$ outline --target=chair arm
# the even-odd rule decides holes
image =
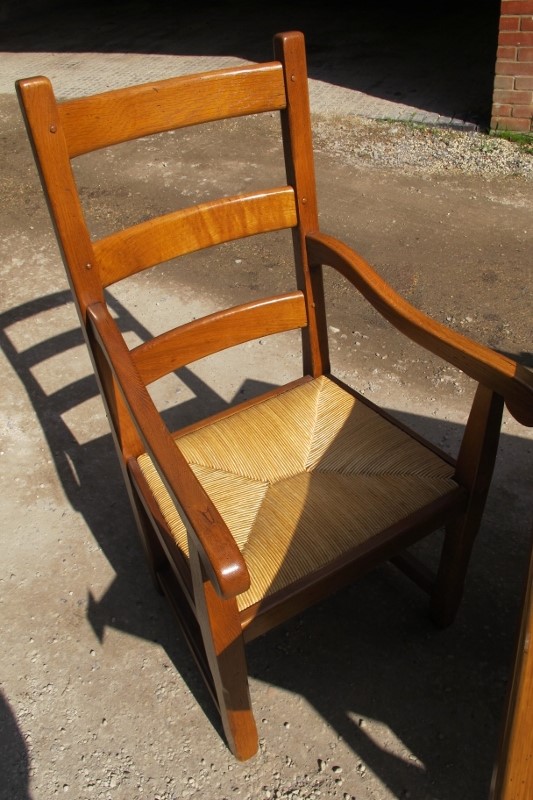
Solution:
[[[353,284],[384,318],[410,339],[440,357],[483,385],[504,397],[507,408],[517,421],[526,426],[533,426],[533,373],[513,360],[454,331],[429,317],[401,297],[366,261],[347,245],[333,237],[319,232],[314,232],[306,235],[306,247],[311,269],[319,264],[332,266]]]
[[[152,460],[170,496],[180,511],[188,532],[199,552],[203,565],[218,594],[226,599],[245,592],[250,587],[250,577],[243,557],[235,541],[222,518],[172,438],[135,367],[128,349],[115,322],[104,304],[99,302],[88,306],[87,315],[89,333],[94,336],[109,365],[145,449]]]

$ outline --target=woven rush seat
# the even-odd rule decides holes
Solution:
[[[322,376],[174,440],[226,523],[244,557],[251,576],[251,589],[238,597],[238,608],[242,611],[267,596],[316,571],[436,499],[455,489],[452,466],[326,377]],[[137,460],[178,546],[188,555],[187,531],[149,456],[143,453]]]

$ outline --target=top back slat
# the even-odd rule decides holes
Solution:
[[[59,115],[66,139],[70,158],[101,148],[149,135],[210,121],[282,109],[286,104],[283,70],[280,63],[271,62],[263,64],[221,69],[199,74],[168,79],[63,102],[59,107]]]

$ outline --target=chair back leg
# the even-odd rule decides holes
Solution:
[[[452,623],[456,615],[462,597],[470,556],[481,521],[491,481],[496,458],[504,403],[502,397],[479,384],[467,424],[457,462],[456,473],[461,483],[469,488],[470,496],[465,512],[446,526],[445,535],[438,573],[432,594],[430,614],[436,625],[444,627]]]

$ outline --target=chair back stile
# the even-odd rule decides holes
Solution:
[[[303,344],[304,372],[316,377],[330,370],[323,282],[321,269],[310,271],[306,243],[306,235],[319,230],[315,172],[311,128],[306,59],[301,40],[292,36],[280,34],[274,38],[274,53],[285,66],[287,103],[281,114],[286,169],[289,184],[295,187],[299,225],[293,229],[293,240],[298,286],[304,293],[307,300],[309,327],[302,330]]]

